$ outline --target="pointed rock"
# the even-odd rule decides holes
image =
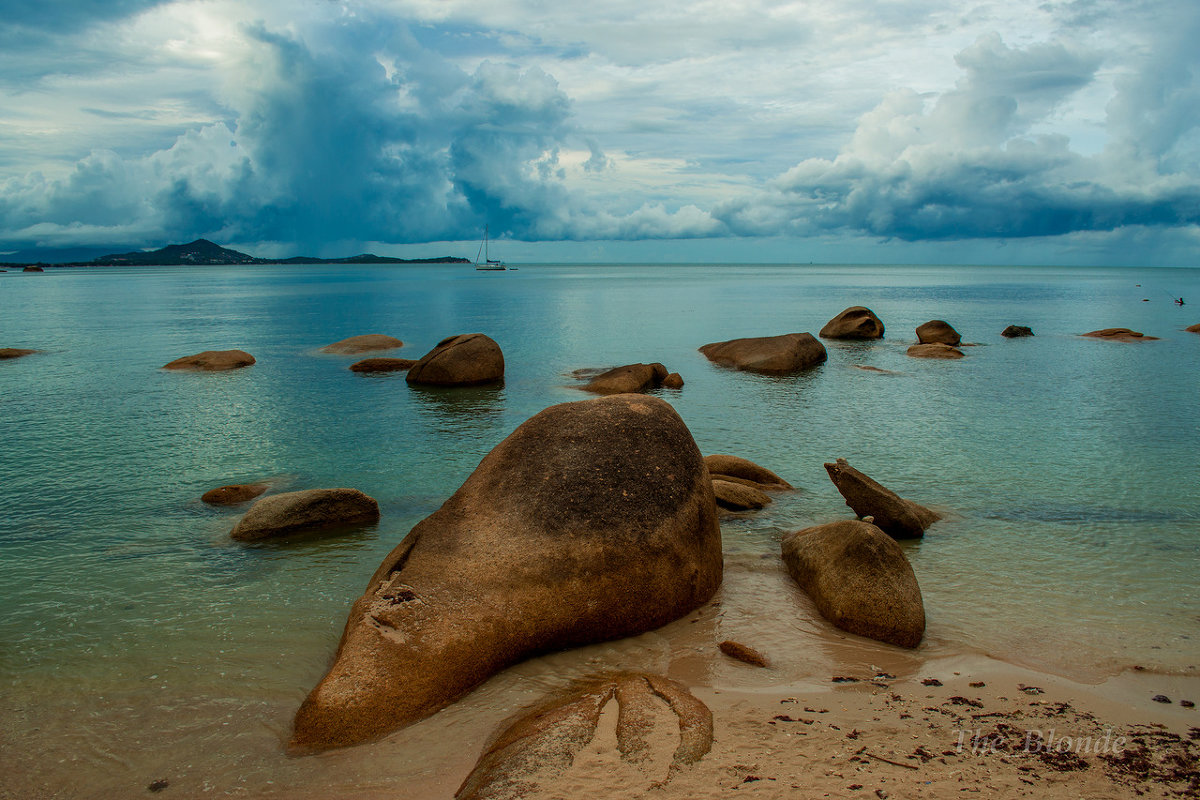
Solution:
[[[824,463],[825,467],[833,483],[846,500],[846,504],[860,517],[872,516],[875,524],[896,539],[923,537],[924,530],[941,518],[937,513],[923,506],[900,497],[848,464],[845,459],[840,458],[834,463]]]

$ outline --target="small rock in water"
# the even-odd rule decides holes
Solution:
[[[1172,702],[1170,698],[1164,695],[1160,694],[1156,695],[1152,698],[1154,702],[1168,704]]]
[[[741,643],[730,640],[725,640],[718,645],[721,652],[730,657],[757,667],[768,667],[769,665],[766,659],[755,649]]]

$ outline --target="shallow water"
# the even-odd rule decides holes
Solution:
[[[444,797],[446,764],[469,764],[495,723],[542,692],[598,667],[655,669],[710,686],[792,680],[890,656],[884,648],[831,632],[781,571],[776,554],[784,532],[847,515],[821,464],[839,455],[896,491],[945,513],[923,541],[904,544],[925,594],[928,640],[911,660],[973,650],[1087,680],[1133,665],[1178,672],[1200,662],[1200,459],[1199,336],[1181,330],[1200,316],[1167,295],[1200,296],[1199,270],[919,267],[526,265],[516,272],[483,274],[461,266],[238,267],[68,270],[0,275],[0,345],[47,351],[0,365],[0,554],[0,684],[3,688],[2,748],[22,755],[3,796],[121,796],[169,773],[175,793],[292,794],[301,787],[368,793],[397,775]],[[749,456],[801,487],[757,514],[723,518],[728,581],[714,605],[659,632],[532,660],[499,676],[452,709],[367,750],[306,759],[282,757],[291,713],[329,663],[351,602],[386,552],[459,486],[486,452],[524,420],[549,404],[579,399],[572,370],[660,360],[687,381],[681,392],[663,392],[687,422],[702,450]],[[235,546],[227,536],[239,512],[204,507],[198,495],[219,484],[268,479],[278,490],[353,485],[381,501],[382,521],[353,535],[270,546]],[[502,389],[413,390],[402,376],[362,376],[345,369],[356,357],[320,355],[318,347],[356,333],[386,332],[407,342],[395,355],[417,358],[445,336],[477,330],[498,340],[507,358]],[[769,378],[715,368],[695,351],[704,342],[817,329],[854,303],[870,306],[888,325],[883,342],[827,343],[828,363],[793,378]],[[954,363],[907,358],[916,324],[945,318],[976,346]],[[224,374],[177,374],[158,369],[182,354],[237,347],[256,355],[255,367]],[[778,670],[756,677],[712,654],[722,638],[738,638],[772,655]],[[1078,338],[1085,330],[1131,327],[1162,340],[1127,344]],[[1004,340],[998,332],[1012,322],[1033,327],[1034,339]],[[371,757],[391,766],[387,779],[365,767]]]

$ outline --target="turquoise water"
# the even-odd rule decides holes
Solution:
[[[44,759],[25,759],[24,795],[99,796],[156,776],[155,738],[244,767],[245,776],[212,785],[218,793],[256,792],[300,767],[279,755],[291,712],[328,664],[350,605],[386,551],[457,488],[483,456],[522,421],[548,405],[582,398],[569,374],[580,368],[659,360],[686,380],[683,390],[661,394],[679,410],[703,451],[749,456],[801,487],[759,513],[723,520],[732,621],[782,651],[795,636],[828,636],[783,581],[774,558],[784,532],[847,515],[821,464],[840,456],[901,494],[944,511],[947,518],[906,548],[924,592],[930,630],[919,656],[975,651],[1088,679],[1131,666],[1182,672],[1200,661],[1200,427],[1200,336],[1181,329],[1200,320],[1200,305],[1175,306],[1169,295],[1200,298],[1200,270],[929,267],[528,265],[491,275],[459,266],[354,266],[106,269],[0,274],[0,347],[34,347],[44,353],[0,364],[0,598],[0,686],[4,686],[4,748],[46,748]],[[380,524],[348,537],[260,547],[234,546],[227,536],[239,512],[206,508],[198,496],[218,484],[268,479],[278,490],[351,485],[380,500]],[[451,333],[486,332],[503,347],[508,368],[502,389],[415,390],[398,376],[362,376],[345,369],[356,358],[319,354],[315,349],[348,336],[378,331],[406,341],[394,354],[415,359]],[[712,340],[817,330],[837,312],[856,303],[871,307],[888,326],[881,343],[826,343],[829,361],[796,377],[770,378],[714,368],[695,349]],[[908,358],[916,324],[945,318],[974,346],[953,363]],[[167,373],[160,365],[202,349],[244,348],[259,360],[252,368],[221,374]],[[1119,325],[1162,339],[1127,344],[1078,338],[1077,333]],[[1032,326],[1035,338],[1005,341],[998,333],[1010,323]],[[598,657],[640,659],[644,641]],[[574,668],[565,654],[540,661],[549,671]],[[793,677],[811,662],[797,652]]]

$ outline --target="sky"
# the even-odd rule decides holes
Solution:
[[[39,0],[0,0],[0,259],[97,247],[96,254],[206,238],[259,256],[473,255],[485,224],[494,240],[493,254],[513,260],[1200,265],[1200,4],[1194,0],[794,0],[595,0],[587,4],[521,0]]]

